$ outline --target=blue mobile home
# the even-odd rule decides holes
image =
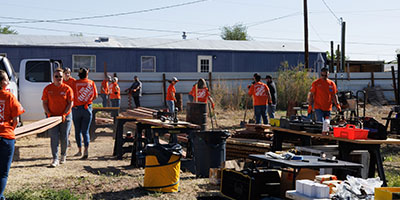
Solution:
[[[0,35],[0,55],[6,55],[14,66],[15,70],[19,72],[19,64],[22,59],[29,58],[49,58],[62,61],[64,65],[76,71],[81,67],[86,67],[95,72],[103,72],[105,62],[109,72],[272,72],[277,71],[282,62],[287,61],[291,67],[304,62],[303,43],[289,43],[254,41],[194,40],[182,40],[147,38],[120,38],[65,36],[42,36],[20,35]],[[325,52],[310,46],[310,67],[315,67],[319,53],[326,60]]]

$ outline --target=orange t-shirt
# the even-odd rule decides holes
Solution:
[[[207,103],[208,98],[210,95],[208,88],[204,88],[200,89],[198,87],[197,92],[197,98],[198,102],[202,102]]]
[[[72,89],[74,82],[77,80],[75,78],[71,77],[68,79],[68,81],[63,80],[63,84],[64,83],[71,87]]]
[[[255,83],[250,87],[248,94],[253,96],[253,105],[256,106],[263,105],[267,105],[268,102],[271,101],[268,97],[269,90],[268,86],[265,83],[259,82]]]
[[[101,94],[107,94],[108,96],[109,92],[109,85],[108,80],[103,80],[101,84]]]
[[[312,84],[310,92],[313,93],[314,107],[314,109],[319,109],[325,111],[330,111],[332,108],[332,100],[335,94],[338,92],[336,86],[334,82],[328,79],[329,80],[325,80],[321,78],[316,80],[312,83]]]
[[[174,98],[176,91],[176,90],[173,84],[170,84],[167,90],[166,100],[168,100],[172,101],[177,100]]]
[[[45,87],[43,91],[42,98],[43,101],[47,101],[48,102],[48,106],[50,113],[51,116],[58,116],[67,115],[72,111],[70,110],[65,115],[65,110],[69,103],[73,101],[74,99],[73,92],[72,88],[65,84],[64,83],[59,86],[54,85],[54,83],[52,83]]]
[[[0,90],[0,137],[2,137],[8,139],[15,139],[15,136],[14,131],[15,127],[13,125],[13,118],[18,116],[25,112],[24,108],[21,105],[18,101],[13,94],[5,90]]]
[[[116,83],[112,83],[109,85],[110,93],[111,91],[110,95],[110,99],[121,99],[120,96],[120,89],[119,85],[115,82]]]
[[[97,90],[94,82],[93,81],[86,78],[84,79],[80,79],[75,81],[73,91],[74,89],[74,107],[77,106],[86,105],[91,104],[97,95]]]
[[[193,96],[194,98],[195,96],[196,84],[194,85],[193,86],[190,92],[189,91],[189,95]]]

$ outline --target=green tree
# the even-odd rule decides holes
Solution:
[[[236,24],[232,26],[226,26],[222,27],[222,29],[221,38],[224,40],[250,40],[250,38],[247,33],[247,28],[245,25],[241,24]]]
[[[1,24],[0,27],[0,34],[18,34],[18,33],[17,31],[10,28],[10,26],[1,27]]]

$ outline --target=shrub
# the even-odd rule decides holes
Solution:
[[[287,110],[288,101],[298,102],[296,103],[305,102],[307,99],[307,95],[310,89],[312,83],[315,79],[315,77],[310,77],[308,71],[302,65],[296,66],[289,66],[287,62],[283,62],[278,72],[278,76],[276,82],[278,101],[277,108],[281,110]]]
[[[241,84],[239,84],[232,86],[228,86],[228,84],[224,81],[218,80],[218,82],[213,84],[213,88],[211,94],[211,95],[215,102],[216,106],[223,109],[232,109],[234,110],[241,109],[245,108],[245,104],[247,101],[247,108],[249,108],[252,104],[251,96],[250,98],[247,94],[247,88],[243,88],[242,89]]]
[[[58,191],[51,189],[35,190],[25,189],[27,190],[18,191],[10,193],[9,192],[6,196],[8,200],[77,200],[82,199],[78,196],[73,194],[68,190],[60,190]]]

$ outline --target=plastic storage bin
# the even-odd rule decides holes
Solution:
[[[355,125],[348,124],[347,126],[343,128],[341,127],[334,127],[334,132],[333,130],[334,136],[334,137],[338,137],[345,138],[352,140],[361,139],[367,139],[369,130],[359,129],[354,126]]]

